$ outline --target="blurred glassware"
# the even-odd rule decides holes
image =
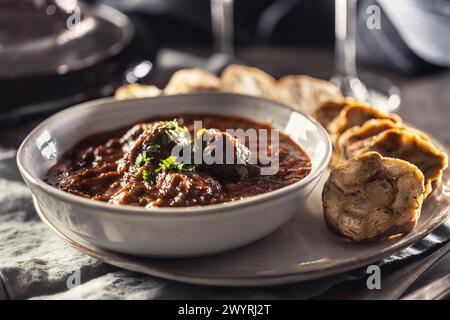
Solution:
[[[0,7],[0,98],[0,125],[12,125],[16,121],[23,121],[27,118],[35,117],[39,114],[47,114],[79,102],[110,95],[116,87],[126,81],[132,66],[137,67],[145,59],[149,64],[136,69],[136,77],[144,77],[143,73],[154,60],[157,48],[151,30],[137,26],[127,16],[112,8],[95,1],[89,3],[70,0],[0,0]]]
[[[213,35],[214,49],[216,53],[228,55],[229,57],[233,57],[234,53],[233,36],[233,25],[234,21],[233,16],[233,0],[211,0],[211,8],[212,30]]]
[[[131,39],[133,34],[133,26],[125,16],[106,6],[102,6],[94,13],[81,3],[76,0],[5,0],[0,3],[0,60],[0,78],[16,78],[22,76],[49,74],[61,74],[91,66],[120,52]]]
[[[335,0],[335,70],[331,81],[338,85],[345,96],[366,102],[385,112],[393,112],[398,109],[401,100],[399,90],[390,80],[373,74],[366,73],[358,75],[356,64],[356,34],[357,0]]]
[[[216,74],[220,74],[226,66],[232,63],[241,63],[234,57],[234,12],[233,7],[234,5],[233,0],[211,0],[211,21],[213,40],[213,54],[204,62],[202,67],[211,72]]]

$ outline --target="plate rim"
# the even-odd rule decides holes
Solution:
[[[78,236],[70,231],[65,232],[59,228],[46,216],[45,209],[43,209],[38,200],[33,196],[33,204],[40,219],[48,226],[63,240],[76,249],[97,259],[111,265],[128,270],[137,272],[169,280],[192,284],[214,286],[253,287],[272,285],[279,285],[298,282],[302,282],[324,278],[357,269],[386,257],[407,247],[424,238],[449,218],[450,214],[450,209],[438,220],[421,233],[417,233],[405,242],[396,246],[386,248],[375,255],[359,258],[356,262],[354,257],[344,262],[332,264],[319,270],[315,269],[307,270],[300,272],[296,271],[284,274],[268,275],[257,275],[250,277],[201,277],[186,273],[166,269],[149,264],[139,263],[136,259],[152,259],[148,258],[128,255],[100,248],[83,239],[78,240],[72,238]],[[71,236],[65,233],[71,233]]]

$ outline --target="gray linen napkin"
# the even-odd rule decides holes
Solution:
[[[0,158],[0,299],[178,299],[304,299],[319,296],[333,286],[344,281],[363,278],[365,274],[363,269],[358,270],[309,282],[278,286],[253,288],[235,288],[202,286],[185,284],[118,269],[98,261],[72,248],[51,231],[37,216],[32,203],[31,194],[20,178],[16,165],[14,152],[10,152]],[[381,266],[404,263],[404,261],[422,256],[450,238],[450,223],[447,223],[422,241],[380,262]],[[80,284],[72,288],[70,279],[78,269]]]

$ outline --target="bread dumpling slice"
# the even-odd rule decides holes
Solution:
[[[241,65],[230,65],[223,71],[221,76],[222,90],[226,92],[236,93],[267,98],[268,99],[272,99],[276,80],[270,75],[260,69]]]
[[[395,128],[384,131],[374,137],[370,137],[357,143],[351,144],[347,150],[346,158],[351,158],[371,151],[379,152],[382,156],[398,158],[409,162],[417,166],[423,172],[425,179],[425,184],[427,188],[426,195],[431,191],[431,183],[441,178],[443,170],[447,167],[447,155],[443,152],[439,151],[430,141],[423,138],[414,131],[406,130],[399,128]]]
[[[367,146],[368,146],[377,135],[389,129],[396,129],[409,131],[411,133],[416,135],[426,141],[430,141],[429,137],[424,133],[414,128],[407,126],[402,123],[396,123],[389,119],[374,119],[366,121],[362,126],[355,126],[345,131],[339,138],[336,145],[335,150],[339,155],[342,160],[347,160],[351,158],[354,150],[358,150]]]
[[[347,130],[355,126],[361,126],[367,121],[373,119],[386,119],[390,120],[395,123],[400,123],[401,119],[397,115],[384,113],[370,106],[360,102],[349,100],[347,105],[332,122],[328,125],[327,129],[331,135],[335,146],[341,134]]]
[[[389,119],[374,119],[366,121],[362,126],[356,126],[347,130],[341,135],[339,137],[335,146],[335,151],[340,161],[347,160],[351,158],[354,150],[358,150],[366,146],[370,145],[377,135],[389,129],[396,129],[409,131],[411,133],[416,135],[426,141],[430,141],[429,137],[424,133],[416,129],[409,127],[402,123],[396,123]]]
[[[142,84],[134,83],[132,84],[124,85],[116,89],[115,93],[115,97],[117,100],[121,100],[138,98],[151,97],[155,97],[161,95],[162,91],[157,87],[153,85],[148,85]]]
[[[190,69],[182,69],[175,72],[170,79],[164,90],[164,95],[170,95],[183,94],[197,92],[221,91],[221,84],[220,79],[216,76],[210,73],[205,70],[198,68],[192,68]]]
[[[361,126],[355,126],[348,129],[340,135],[336,137],[334,144],[333,160],[332,165],[335,165],[352,157],[352,150],[356,149],[360,149],[362,145],[367,145],[372,140],[370,138],[386,130],[402,126],[402,124],[396,123],[389,119],[372,119],[367,121]]]
[[[303,75],[289,75],[281,78],[277,81],[274,96],[275,100],[277,100],[309,115],[313,115],[319,106],[326,101],[335,100],[339,101],[344,99],[339,88],[331,82]]]
[[[375,152],[369,152],[340,164],[333,169],[323,189],[322,197],[324,218],[330,229],[339,235],[357,242],[365,242],[385,238],[410,231],[415,227],[419,217],[424,195],[424,177],[421,171],[414,165],[403,160],[385,157]]]
[[[324,128],[327,128],[330,123],[334,120],[345,107],[347,104],[347,100],[343,99],[336,99],[332,100],[329,100],[322,103],[318,106],[314,112],[313,117],[321,123]]]

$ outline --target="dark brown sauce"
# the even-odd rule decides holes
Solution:
[[[227,129],[273,129],[270,125],[255,122],[239,117],[220,116],[207,114],[187,114],[180,116],[150,119],[133,126],[96,134],[84,138],[62,156],[61,160],[48,171],[47,183],[64,191],[91,199],[118,204],[141,206],[170,207],[182,207],[215,204],[237,200],[269,192],[297,182],[307,176],[311,170],[311,162],[305,151],[285,134],[279,133],[279,148],[270,152],[279,152],[279,171],[273,175],[260,175],[257,166],[245,166],[245,175],[237,175],[232,166],[228,165],[212,169],[208,166],[202,164],[191,171],[158,170],[158,157],[149,157],[147,162],[142,163],[139,156],[148,140],[155,138],[159,121],[168,121],[176,118],[180,125],[186,126],[193,136],[193,120],[202,120],[204,128],[213,128],[223,131]],[[257,141],[259,148],[270,148],[270,142],[264,145]],[[166,152],[161,145],[158,152]],[[248,146],[250,140],[243,143]]]

